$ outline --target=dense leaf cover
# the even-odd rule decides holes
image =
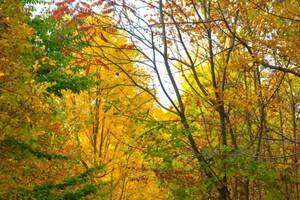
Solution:
[[[34,199],[49,200],[62,199],[66,200],[81,199],[178,199],[261,200],[300,199],[300,168],[299,164],[300,144],[300,51],[300,3],[295,0],[140,0],[133,1],[113,0],[0,0],[0,199]]]

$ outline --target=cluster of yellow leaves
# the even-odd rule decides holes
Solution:
[[[139,83],[147,83],[147,74],[132,64],[131,59],[137,58],[138,54],[134,49],[133,44],[128,44],[126,38],[116,31],[111,31],[107,32],[106,26],[112,23],[108,19],[104,18],[89,18],[86,23],[94,28],[86,30],[88,41],[91,45],[83,49],[74,62],[85,64],[87,63],[85,74],[87,76],[94,76],[99,83],[87,91],[77,95],[66,91],[64,94],[65,103],[64,104],[67,114],[66,124],[74,131],[77,131],[76,136],[80,145],[82,158],[89,167],[95,164],[104,164],[106,167],[106,172],[102,176],[101,181],[111,181],[111,195],[113,199],[127,198],[132,199],[151,199],[156,195],[163,196],[163,191],[157,186],[155,174],[152,172],[147,163],[143,158],[143,150],[131,140],[144,132],[142,125],[136,124],[134,117],[141,113],[151,112],[153,101],[149,95],[141,90],[135,88],[128,76],[132,77],[135,80],[140,79]],[[80,72],[83,76],[85,72]],[[125,70],[128,74],[124,73]]]

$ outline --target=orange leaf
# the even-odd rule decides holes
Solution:
[[[135,49],[135,48],[134,44],[124,44],[120,46],[120,49]]]
[[[86,73],[85,73],[87,77],[89,75],[90,71],[91,65],[88,65],[86,69]]]
[[[94,27],[93,25],[88,25],[86,26],[82,26],[78,27],[78,31],[86,31]]]
[[[53,11],[52,16],[54,19],[58,19],[62,17],[65,13],[69,12],[68,6],[66,5],[61,6],[63,7],[58,8],[58,9]]]
[[[105,30],[105,31],[112,34],[113,32],[114,34],[117,30],[117,29],[111,26],[103,29]]]
[[[103,63],[100,59],[96,59],[95,62],[96,65],[100,64],[104,64]]]
[[[55,122],[50,125],[51,126],[50,129],[54,132],[56,132],[60,130],[61,128],[61,123],[57,122]]]
[[[136,47],[132,44],[128,44],[127,47],[129,49],[134,49]]]
[[[75,16],[74,18],[78,19],[82,19],[80,20],[87,18],[88,16],[88,14],[86,13],[80,13],[76,15]]]
[[[109,66],[107,64],[103,63],[102,66],[107,70],[109,70]]]

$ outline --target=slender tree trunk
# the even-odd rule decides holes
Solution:
[[[241,200],[249,200],[249,185],[250,183],[248,179],[246,178],[244,178],[243,183],[241,185],[241,190],[240,192],[241,196]],[[253,137],[251,120],[251,116],[247,107],[245,120],[246,122],[247,130],[249,137],[250,145],[253,141]],[[247,98],[247,100],[249,100],[249,96],[251,91],[248,90],[250,90],[249,83],[248,83],[246,71],[244,71],[244,82]]]
[[[298,141],[297,134],[297,130],[296,113],[296,105],[294,97],[294,93],[292,85],[291,80],[288,80],[289,87],[290,91],[290,103],[292,119],[292,123],[293,139],[295,141],[293,149],[294,154],[295,154],[293,158],[294,165],[294,169],[295,177],[299,177],[298,172],[298,160],[297,149],[299,148],[298,146],[299,144],[295,143]],[[296,183],[295,186],[295,199],[298,200],[299,200],[300,196],[299,191],[299,183]]]
[[[257,141],[257,145],[255,155],[255,160],[258,160],[258,158],[261,152],[262,146],[263,135],[265,126],[265,111],[264,107],[262,94],[261,87],[261,79],[259,69],[257,68],[255,72],[254,80],[255,82],[255,89],[258,95],[258,99],[259,115],[259,123]]]

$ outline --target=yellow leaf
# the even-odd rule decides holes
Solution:
[[[44,51],[46,47],[44,46],[46,45],[44,45],[39,48],[43,51]]]
[[[34,71],[37,71],[40,67],[39,61],[35,61],[35,64],[33,65]]]

